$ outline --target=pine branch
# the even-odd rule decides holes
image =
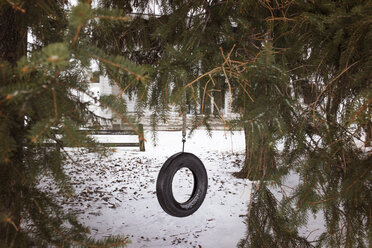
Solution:
[[[144,77],[118,64],[114,62],[98,57],[93,55],[92,57],[95,59],[96,59],[106,64],[112,65],[113,66],[117,68],[127,72],[132,75],[135,76],[136,80],[140,80],[144,81],[145,79]]]
[[[12,8],[23,13],[24,15],[26,12],[26,10],[22,8],[13,2],[9,0],[6,0],[6,2],[12,6]]]

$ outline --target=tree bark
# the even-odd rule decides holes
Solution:
[[[241,170],[233,175],[239,178],[247,178],[251,180],[258,180],[270,178],[276,168],[275,150],[267,144],[267,137],[265,137],[265,134],[253,134],[255,135],[259,135],[258,140],[258,144],[254,144],[250,126],[245,124],[244,128],[245,138],[245,155],[246,153],[244,164]]]
[[[23,13],[14,9],[9,5],[4,5],[0,10],[0,56],[1,60],[9,62],[13,66],[15,66],[17,61],[23,56],[26,55],[27,49],[27,26],[25,22],[25,13]]]
[[[22,171],[23,163],[23,150],[25,133],[22,113],[14,104],[1,104],[4,99],[0,99],[0,113],[3,113],[0,119],[7,120],[5,125],[7,125],[5,130],[9,130],[10,135],[16,145],[15,147],[8,147],[7,150],[11,151],[11,156],[5,160],[0,162],[0,181],[1,185],[0,194],[0,199],[2,202],[0,206],[0,214],[5,216],[5,221],[0,222],[0,240],[5,241],[5,245],[11,247],[14,241],[16,240],[19,233],[19,228],[21,220],[22,205],[21,201],[22,195],[22,180],[17,172]],[[0,9],[0,64],[7,62],[11,65],[11,70],[16,66],[17,62],[22,56],[26,55],[27,49],[27,27],[25,19],[25,14],[21,11],[12,8],[10,4],[4,3]],[[14,84],[16,79],[13,77],[1,81],[0,87],[7,87],[12,84]]]

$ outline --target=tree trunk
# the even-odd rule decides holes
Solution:
[[[17,61],[23,56],[26,55],[27,49],[27,26],[25,22],[25,14],[20,11],[15,10],[10,6],[6,5],[0,9],[0,59],[9,62],[13,66],[15,66]]]
[[[364,127],[364,128],[366,135],[365,143],[365,147],[372,147],[372,121],[369,121]]]
[[[251,180],[255,180],[268,179],[272,175],[276,168],[275,151],[272,147],[267,144],[267,137],[265,137],[265,134],[252,134],[250,125],[244,125],[245,141],[245,155],[246,153],[244,164],[241,170],[234,175],[239,178],[247,178]],[[254,139],[253,139],[252,135],[259,135],[258,139]],[[258,140],[257,143],[259,144],[255,144],[254,140]]]
[[[15,147],[8,147],[9,157],[0,162],[0,181],[1,185],[0,194],[0,213],[2,216],[0,224],[0,240],[5,242],[5,246],[11,247],[17,238],[21,220],[22,202],[22,181],[19,174],[23,166],[23,150],[25,133],[22,113],[15,105],[9,104],[1,104],[3,99],[0,99],[0,112],[4,116],[0,116],[0,120],[6,120],[6,126],[5,130],[8,129],[11,137],[15,143]],[[17,62],[22,56],[26,55],[27,49],[27,28],[25,20],[25,13],[18,10],[13,9],[10,4],[5,3],[0,10],[0,63],[7,62],[14,68]],[[0,87],[6,87],[14,83],[16,79],[3,77],[1,83]]]

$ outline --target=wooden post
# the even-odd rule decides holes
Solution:
[[[144,133],[143,124],[139,124],[138,126],[138,130],[141,135],[138,135],[139,139],[139,143],[140,151],[145,151]],[[142,138],[141,136],[142,134]]]

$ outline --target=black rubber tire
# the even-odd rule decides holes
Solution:
[[[175,154],[169,158],[167,160],[163,165],[158,175],[156,187],[156,193],[159,202],[164,211],[170,215],[177,217],[185,217],[194,213],[201,205],[205,198],[208,186],[208,179],[206,170],[200,159],[193,154],[189,153],[181,152]],[[175,173],[182,168],[186,168],[190,169],[194,177],[194,187],[190,198],[186,202],[180,203],[174,198],[172,190],[172,183]]]

